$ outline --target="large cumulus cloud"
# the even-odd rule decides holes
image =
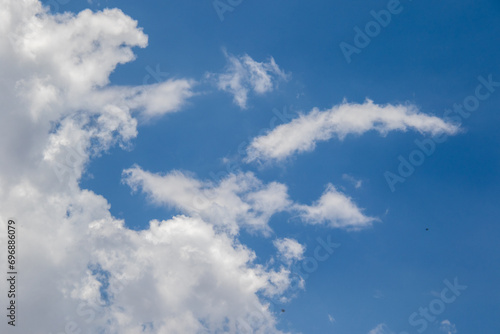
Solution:
[[[51,14],[36,0],[15,1],[0,0],[0,131],[0,219],[4,222],[13,216],[18,224],[19,244],[19,331],[25,333],[206,333],[241,332],[277,333],[273,314],[259,296],[271,297],[284,292],[290,284],[289,271],[285,267],[270,269],[255,263],[255,254],[232,235],[215,230],[212,224],[199,217],[180,216],[164,221],[152,221],[149,228],[142,231],[132,231],[110,214],[108,201],[99,195],[79,187],[78,181],[92,157],[115,145],[126,146],[137,134],[137,119],[154,117],[179,110],[192,93],[194,81],[189,79],[171,80],[153,85],[130,87],[117,87],[110,84],[109,76],[116,66],[134,60],[132,47],[146,47],[147,37],[133,19],[116,9],[93,12],[87,10],[77,14]],[[0,243],[5,246],[5,233],[0,233]]]

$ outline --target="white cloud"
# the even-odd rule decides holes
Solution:
[[[127,228],[110,214],[107,200],[91,191],[80,189],[78,181],[92,157],[117,144],[125,146],[137,135],[137,116],[151,117],[179,109],[191,94],[191,80],[183,79],[140,87],[118,87],[109,85],[109,76],[116,66],[134,59],[132,47],[146,47],[147,38],[134,20],[115,9],[94,13],[87,10],[77,14],[50,15],[37,0],[18,1],[0,0],[0,101],[0,131],[3,139],[0,144],[0,172],[0,221],[5,222],[13,216],[18,224],[20,279],[17,286],[20,318],[16,326],[20,332],[37,334],[69,332],[96,333],[228,333],[255,332],[278,333],[275,319],[259,296],[272,297],[284,293],[290,284],[289,271],[268,269],[255,262],[255,254],[232,235],[217,231],[213,224],[198,217],[179,216],[163,221],[152,221],[148,229],[138,232]],[[253,177],[242,175],[216,191],[231,193],[233,186],[249,190],[244,201],[256,211],[250,218],[260,222],[283,203],[269,201],[273,192],[284,193],[280,184],[255,185]],[[0,233],[0,244],[6,245],[6,233]],[[7,291],[6,280],[1,280],[0,290]],[[0,332],[8,332],[5,320],[0,326]],[[253,183],[246,188],[235,180]],[[6,306],[7,299],[4,294],[0,302]]]
[[[174,207],[189,215],[198,215],[207,221],[224,228],[234,235],[238,232],[240,227],[244,227],[254,231],[269,232],[268,221],[273,214],[285,210],[290,206],[291,202],[288,198],[287,189],[285,185],[275,182],[265,185],[251,173],[230,174],[218,184],[208,181],[200,181],[179,171],[173,171],[165,175],[153,174],[136,166],[124,171],[122,180],[135,190],[139,188],[150,197],[153,202]]]
[[[281,70],[272,57],[266,62],[258,62],[254,60],[248,55],[238,56],[231,55],[224,51],[228,64],[226,65],[225,72],[221,74],[208,74],[208,78],[215,78],[216,84],[219,90],[226,91],[234,96],[234,103],[244,110],[247,106],[247,102],[249,93],[253,92],[257,94],[262,94],[270,92],[274,90],[279,80],[288,80],[288,75],[282,70]]]
[[[328,318],[329,322],[333,324],[334,322],[335,324],[336,320],[332,315],[328,314]]]
[[[391,332],[388,326],[382,323],[382,324],[377,325],[376,327],[368,332],[368,334],[393,334],[392,330]]]
[[[2,19],[0,25],[0,54],[2,73],[0,80],[0,97],[2,101],[2,119],[0,131],[9,141],[0,142],[0,155],[9,157],[13,164],[0,166],[0,174],[7,175],[13,180],[35,165],[32,160],[45,156],[44,165],[39,168],[54,166],[67,158],[62,146],[85,151],[90,141],[99,143],[93,147],[93,151],[102,151],[117,143],[124,144],[137,135],[137,121],[135,115],[147,118],[164,113],[178,110],[191,95],[193,81],[186,79],[172,80],[156,84],[133,87],[109,85],[109,76],[118,65],[134,60],[133,47],[146,47],[147,37],[132,19],[117,9],[108,9],[96,13],[86,10],[76,15],[69,13],[52,15],[35,0],[17,2],[2,0]]]
[[[73,322],[85,332],[97,333],[104,329],[109,333],[138,333],[144,324],[153,324],[149,333],[217,333],[227,325],[230,333],[241,333],[241,326],[277,333],[274,318],[257,296],[261,294],[270,298],[283,293],[289,286],[290,272],[284,269],[278,271],[268,270],[254,263],[255,254],[229,235],[216,232],[212,225],[197,218],[179,216],[166,221],[152,221],[148,229],[138,232],[125,228],[122,221],[114,219],[109,213],[109,205],[104,198],[88,191],[75,190],[61,194],[42,192],[29,184],[22,184],[12,189],[10,196],[2,196],[1,212],[15,212],[18,223],[24,226],[17,231],[23,246],[19,248],[23,279],[18,282],[18,290],[23,292],[16,301],[23,306],[23,316],[31,320],[18,323],[23,333],[61,333],[69,322]],[[90,265],[99,267],[109,276],[105,285],[91,269]],[[102,288],[109,297],[107,303],[101,292]],[[6,239],[3,233],[0,240],[5,245]],[[2,289],[6,288],[2,281]]]
[[[337,190],[333,185],[329,184],[319,200],[311,205],[305,205],[294,203],[289,199],[286,185],[275,182],[265,185],[251,173],[230,174],[217,184],[209,181],[201,181],[180,171],[172,171],[164,175],[151,173],[143,170],[138,165],[123,171],[123,182],[129,185],[134,191],[141,190],[147,195],[151,201],[157,204],[173,207],[188,215],[198,216],[232,234],[237,234],[242,226],[251,231],[258,231],[268,235],[271,230],[267,223],[273,214],[284,211],[298,213],[301,220],[309,224],[325,224],[329,227],[355,230],[370,226],[376,218],[365,216],[351,199]]]
[[[298,211],[302,220],[310,224],[326,224],[330,227],[335,228],[344,228],[354,230],[366,227],[371,226],[372,222],[379,220],[373,217],[365,216],[352,200],[337,190],[333,185],[329,184],[325,191],[319,199],[311,205],[304,205],[298,204],[294,205],[294,209]]]
[[[153,322],[157,327],[155,333],[173,333],[218,332],[228,319],[233,332],[239,332],[236,328],[247,323],[255,330],[259,326],[272,327],[275,321],[256,296],[259,291],[270,297],[282,292],[288,287],[288,271],[266,271],[260,266],[253,265],[255,254],[225,234],[217,234],[211,225],[199,219],[186,217],[176,217],[169,221],[152,221],[149,229],[136,234],[129,231],[120,234],[103,224],[96,224],[95,228],[105,230],[97,232],[97,236],[108,234],[121,238],[111,246],[106,245],[99,254],[99,260],[104,269],[114,273],[117,285],[121,279],[126,281],[126,288],[115,296],[113,308],[117,318],[126,323],[126,328],[136,326],[138,319],[142,322]],[[260,319],[251,319],[249,313],[259,310]],[[129,248],[132,252],[123,252]],[[104,238],[102,242],[110,242]],[[119,306],[126,307],[122,311]]]
[[[418,111],[415,106],[393,105],[378,105],[369,100],[362,104],[343,103],[323,112],[315,107],[309,114],[302,114],[297,118],[286,124],[280,125],[265,135],[254,138],[247,150],[246,162],[258,160],[283,160],[295,154],[314,150],[317,142],[326,141],[334,137],[342,140],[349,134],[361,134],[374,129],[384,136],[390,131],[405,131],[409,129],[413,129],[423,133],[429,133],[433,135],[443,133],[454,134],[459,130],[456,126],[446,122],[437,117],[424,114]]]
[[[440,330],[445,333],[448,334],[456,334],[457,332],[455,324],[453,324],[448,320],[443,320],[440,324]]]
[[[286,238],[276,239],[273,243],[286,263],[291,263],[294,261],[303,259],[303,255],[305,250],[305,246],[304,246],[294,239]]]
[[[191,95],[194,82],[188,79],[172,80],[152,85],[119,87],[110,85],[109,76],[117,65],[134,60],[133,47],[145,47],[148,39],[134,20],[114,8],[95,13],[87,10],[79,14],[49,14],[37,0],[18,1],[0,0],[0,69],[3,74],[0,78],[0,132],[5,140],[0,141],[0,160],[9,162],[0,164],[0,221],[14,216],[19,225],[19,255],[23,278],[18,283],[18,304],[22,305],[22,317],[17,326],[20,332],[38,334],[78,331],[85,333],[240,333],[244,332],[281,333],[276,327],[276,319],[259,296],[281,298],[290,286],[290,273],[287,268],[271,269],[258,264],[254,253],[235,238],[240,227],[267,232],[269,218],[275,213],[293,207],[284,185],[275,182],[264,184],[250,173],[231,175],[217,184],[198,180],[179,172],[159,176],[134,167],[125,172],[127,183],[141,188],[160,203],[175,206],[190,216],[178,216],[162,221],[152,220],[148,229],[138,232],[126,228],[124,222],[113,217],[106,198],[80,188],[78,182],[92,158],[116,144],[126,147],[137,134],[137,117],[149,118],[179,110]],[[252,90],[260,94],[274,88],[274,81],[268,82],[265,77],[280,72],[273,61],[259,65],[248,61]],[[6,234],[1,233],[0,244],[6,244]],[[1,280],[0,290],[6,291],[6,280]],[[309,207],[304,206],[305,218]]]
[[[191,90],[195,82],[191,80],[183,79],[175,80],[171,79],[164,82],[149,85],[134,87],[114,87],[104,90],[93,96],[91,103],[106,104],[117,104],[123,107],[139,111],[142,117],[147,119],[165,114],[165,113],[178,111],[185,103],[187,99],[195,95]]]
[[[343,174],[342,177],[344,180],[348,181],[353,184],[353,186],[357,189],[361,188],[362,184],[362,180],[359,180],[348,174]]]

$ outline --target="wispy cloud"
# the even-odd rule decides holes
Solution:
[[[362,184],[362,180],[359,180],[348,174],[343,174],[342,177],[345,180],[349,182],[357,189],[361,188]]]
[[[228,53],[224,49],[224,54],[227,60],[227,64],[224,72],[219,74],[209,73],[207,77],[214,80],[218,89],[232,94],[234,98],[234,103],[243,109],[247,108],[248,95],[252,92],[261,95],[273,91],[280,80],[288,80],[289,75],[279,68],[273,57],[270,57],[268,61],[258,62],[253,59],[248,55],[236,56]]]
[[[285,185],[275,182],[265,185],[251,173],[230,174],[218,184],[208,181],[201,181],[180,171],[173,171],[164,175],[156,174],[145,171],[136,166],[123,172],[123,181],[136,190],[140,188],[155,203],[168,205],[176,208],[189,215],[198,215],[205,220],[214,224],[228,229],[233,233],[237,233],[240,226],[254,231],[269,232],[268,221],[272,215],[288,208],[292,202],[288,199],[287,189]]]
[[[273,160],[280,161],[297,154],[314,150],[316,143],[329,140],[335,137],[342,141],[348,134],[355,134],[359,135],[371,130],[374,130],[385,136],[389,131],[406,131],[410,129],[433,135],[442,133],[455,134],[458,130],[457,126],[446,122],[439,118],[421,113],[414,105],[378,105],[368,100],[362,104],[349,103],[345,102],[328,110],[322,111],[316,108],[307,114],[302,114],[297,118],[288,123],[279,126],[265,135],[254,138],[247,150],[246,162],[251,162],[257,160]]]
[[[328,184],[325,191],[318,200],[311,205],[298,204],[289,199],[286,186],[276,182],[265,184],[255,177],[253,173],[229,174],[217,184],[210,181],[201,181],[190,175],[179,171],[172,171],[164,175],[147,172],[137,166],[123,171],[123,182],[127,184],[134,190],[141,190],[155,203],[174,207],[189,215],[198,215],[205,220],[228,230],[233,234],[238,233],[240,227],[267,234],[271,231],[267,221],[276,213],[285,211],[297,214],[302,221],[308,224],[322,224],[332,228],[340,228],[355,230],[367,227],[379,219],[364,215],[351,198],[337,190],[332,184]],[[286,245],[292,245],[290,239]],[[285,244],[279,246],[285,247]]]

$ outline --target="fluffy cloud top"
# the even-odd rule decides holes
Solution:
[[[179,216],[166,221],[152,221],[148,229],[138,232],[125,228],[122,221],[114,219],[109,213],[109,205],[104,198],[88,191],[77,190],[63,194],[49,194],[25,183],[14,188],[9,196],[2,196],[2,212],[15,211],[22,245],[19,249],[23,279],[19,281],[18,290],[24,292],[16,299],[23,308],[23,317],[30,321],[20,321],[18,327],[22,332],[35,334],[64,332],[66,327],[79,329],[84,333],[237,333],[262,330],[276,334],[274,316],[259,299],[259,295],[271,298],[284,292],[290,284],[290,272],[283,268],[277,271],[266,269],[254,263],[255,254],[227,234],[217,233],[212,225],[198,218]],[[0,240],[4,245],[7,239],[2,234]],[[7,288],[2,281],[2,289]]]
[[[273,242],[275,246],[278,250],[280,254],[285,260],[287,263],[291,263],[292,261],[299,260],[303,259],[303,256],[305,251],[305,247],[296,240],[288,238],[284,238],[282,239],[277,239]]]
[[[351,199],[337,190],[333,185],[329,184],[325,191],[319,199],[311,205],[302,205],[298,204],[293,207],[298,211],[301,218],[306,222],[312,224],[326,224],[330,227],[335,228],[358,229],[370,226],[377,218],[365,216],[359,208],[353,203]]]
[[[226,325],[230,333],[237,333],[250,328],[254,331],[260,328],[272,329],[276,322],[264,305],[260,303],[257,293],[270,297],[285,290],[289,285],[288,271],[266,271],[260,266],[252,264],[255,257],[254,253],[225,234],[216,233],[212,225],[204,222],[200,219],[179,216],[167,221],[152,221],[150,228],[137,234],[125,229],[118,230],[108,226],[103,222],[97,222],[91,227],[100,246],[97,256],[103,270],[113,273],[108,291],[114,301],[109,310],[115,314],[117,333],[122,328],[129,328],[130,333],[139,333],[144,324],[152,323],[150,333],[219,333]],[[258,313],[259,317],[250,317],[251,313]],[[109,238],[119,238],[114,243]],[[113,291],[118,286],[121,291]]]
[[[369,100],[362,104],[343,103],[323,112],[316,108],[307,114],[302,114],[297,118],[286,124],[280,125],[265,135],[254,138],[247,150],[247,162],[258,160],[283,160],[295,154],[314,150],[316,143],[329,140],[334,137],[342,140],[349,134],[362,134],[371,130],[377,131],[383,135],[395,130],[404,131],[411,129],[424,133],[435,135],[442,133],[455,134],[458,130],[457,126],[448,123],[437,117],[420,113],[415,106],[393,105],[378,105]]]
[[[53,167],[65,162],[67,156],[66,147],[79,151],[90,149],[89,143],[93,141],[93,152],[102,151],[117,143],[124,144],[137,135],[137,115],[146,118],[178,110],[192,94],[193,81],[188,79],[172,80],[155,84],[132,87],[109,85],[109,76],[119,64],[134,60],[133,47],[146,47],[147,37],[132,19],[117,9],[108,9],[95,13],[85,10],[76,15],[70,13],[51,15],[37,0],[17,1],[1,0],[2,18],[0,25],[0,54],[2,75],[0,79],[0,95],[2,102],[2,120],[0,130],[9,141],[0,142],[0,154],[9,158],[12,163],[0,166],[0,175],[11,176],[8,180],[14,180],[31,168]],[[80,170],[86,159],[80,159],[81,166],[71,166]],[[44,156],[44,165],[34,163]]]
[[[228,63],[225,68],[225,72],[220,74],[208,74],[208,78],[215,78],[216,85],[220,90],[228,92],[234,96],[234,103],[244,110],[247,106],[248,95],[251,91],[257,94],[262,94],[273,91],[279,80],[287,80],[287,74],[281,70],[272,57],[266,62],[257,62],[247,55],[239,56],[235,56],[224,52]]]

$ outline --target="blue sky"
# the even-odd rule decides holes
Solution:
[[[106,29],[88,39],[113,49],[101,57],[113,63],[99,72],[99,64],[82,71],[56,64],[66,61],[65,51],[44,54],[15,74],[9,82],[28,82],[34,72],[64,92],[66,76],[75,71],[74,87],[61,104],[49,101],[32,124],[41,134],[24,145],[34,152],[44,152],[49,167],[65,159],[59,147],[83,147],[66,181],[54,181],[57,187],[37,183],[34,170],[0,168],[5,204],[0,213],[26,221],[39,216],[57,220],[60,231],[69,231],[67,240],[89,240],[82,262],[46,260],[62,272],[81,272],[81,276],[64,276],[64,282],[74,281],[75,291],[68,298],[62,283],[54,284],[61,306],[90,300],[83,285],[85,275],[102,287],[96,298],[107,301],[110,311],[91,327],[70,305],[60,318],[41,323],[44,331],[62,331],[60,323],[73,319],[80,328],[107,332],[182,333],[243,333],[237,322],[247,321],[255,333],[336,333],[340,334],[493,333],[500,327],[497,282],[500,277],[498,266],[500,137],[496,128],[500,121],[499,17],[500,3],[493,1],[348,1],[243,1],[227,10],[221,19],[212,1],[166,1],[158,2],[53,0],[45,17],[48,23],[57,12],[77,13],[89,8]],[[224,257],[205,263],[193,258],[154,265],[174,253],[152,246],[142,255],[143,244],[155,238],[151,220],[164,221],[160,225],[184,236],[182,224],[173,221],[182,214],[193,234],[214,230],[231,243],[228,259],[238,258],[240,244],[256,257],[241,265],[246,271],[224,281]],[[69,199],[64,210],[75,207],[74,219],[24,212],[19,199],[6,190],[25,186],[28,181],[49,199],[63,193]],[[116,295],[116,308],[133,310],[135,295],[179,300],[179,314],[169,300],[152,302],[165,316],[146,308],[121,324],[109,296]],[[200,288],[181,296],[162,295],[163,288],[168,290],[170,270],[200,277]],[[395,11],[364,48],[356,45],[356,26],[363,31],[375,20],[371,11],[389,13],[389,7]],[[128,117],[123,127],[113,128],[113,120],[93,130],[96,124],[79,120],[81,115],[112,115],[109,106],[119,107]],[[232,280],[242,280],[253,273],[270,281],[250,293],[243,288],[223,289]],[[119,296],[111,277],[133,277],[133,264],[147,258],[141,275]],[[124,223],[123,228],[96,237],[85,228],[102,221]],[[322,262],[315,250],[328,239],[339,246]],[[112,25],[113,20],[125,21],[120,15],[130,16],[148,37],[146,44],[133,24]],[[189,303],[207,293],[207,305],[219,311],[201,311]],[[85,263],[100,265],[108,282],[102,283],[95,271],[85,274]],[[119,8],[123,13],[106,21],[96,13],[107,8]],[[270,309],[251,321],[255,295],[259,305],[271,305]],[[401,175],[401,161],[423,160],[407,175]],[[147,282],[149,268],[158,285],[146,286],[142,295],[132,285]],[[121,37],[136,56],[121,60],[119,51]],[[219,303],[247,310],[241,314],[225,314]],[[124,254],[127,270],[105,254]],[[340,43],[357,47],[359,52],[345,57]],[[124,247],[107,245],[99,239],[123,240]],[[12,162],[37,164],[36,154]],[[472,103],[460,115],[453,105]],[[35,55],[42,47],[26,37]],[[99,83],[78,86],[85,76]],[[188,285],[173,285],[172,290],[190,291]],[[415,141],[431,144],[427,154]],[[426,320],[423,309],[438,310]],[[203,281],[217,283],[217,290],[203,285]],[[46,100],[33,98],[32,109]],[[209,208],[193,204],[201,197]],[[162,90],[170,81],[177,91]],[[227,316],[228,328],[216,321]],[[389,174],[405,182],[390,183]],[[38,231],[27,223],[26,234]],[[116,86],[126,98],[114,96]],[[176,244],[166,237],[157,243]],[[48,132],[48,123],[61,126]],[[126,258],[133,248],[137,258]],[[4,64],[15,58],[6,53]],[[45,65],[45,56],[57,65]],[[203,189],[215,197],[203,198]],[[282,281],[275,282],[269,277],[281,276]],[[110,81],[99,82],[101,74]],[[16,7],[5,0],[6,8]]]

